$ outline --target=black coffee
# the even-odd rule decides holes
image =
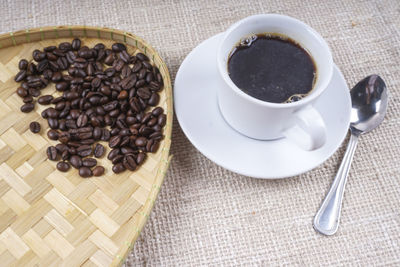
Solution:
[[[249,37],[243,40],[233,50],[228,61],[228,71],[230,77],[237,87],[247,94],[258,99],[269,102],[278,103],[292,102],[297,101],[305,96],[312,90],[316,74],[316,68],[312,58],[298,43],[291,39],[276,35],[260,34]]]

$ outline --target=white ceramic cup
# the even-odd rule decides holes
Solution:
[[[320,148],[326,141],[326,129],[325,124],[320,114],[313,106],[321,94],[327,87],[331,79],[333,71],[333,62],[330,50],[324,39],[314,30],[309,26],[298,20],[287,16],[275,14],[262,14],[248,17],[235,23],[225,32],[217,51],[217,62],[219,73],[222,79],[222,83],[218,88],[218,102],[221,113],[230,126],[239,132],[249,137],[264,140],[271,140],[285,137],[296,143],[300,147],[306,150],[314,150]],[[259,33],[277,33],[285,35],[298,42],[313,58],[317,69],[316,81],[312,90],[307,96],[297,102],[287,103],[273,103],[260,100],[246,94],[233,83],[228,74],[227,63],[232,50],[242,38]]]

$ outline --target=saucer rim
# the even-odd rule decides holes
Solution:
[[[271,180],[280,179],[284,179],[293,178],[297,176],[308,172],[320,166],[334,154],[343,143],[348,133],[348,130],[350,126],[351,101],[350,97],[350,93],[348,93],[347,96],[350,104],[346,113],[348,114],[346,131],[343,131],[342,136],[337,140],[340,140],[336,148],[330,151],[324,156],[322,160],[308,168],[302,169],[298,171],[289,172],[282,175],[266,176],[255,176],[249,172],[245,170],[241,169],[237,169],[233,167],[225,165],[223,161],[222,162],[217,158],[211,155],[203,149],[201,149],[202,146],[198,144],[198,142],[194,140],[184,122],[181,121],[179,114],[180,114],[177,107],[177,101],[174,101],[174,105],[176,117],[181,128],[185,135],[195,148],[202,154],[211,161],[225,169],[233,172],[250,178]],[[200,43],[187,54],[185,58],[182,62],[176,74],[174,82],[174,89],[182,68],[184,68],[191,54],[200,46],[204,44],[204,43],[213,39],[221,38],[224,32],[223,32],[210,37]],[[343,74],[337,65],[333,62],[333,70],[332,79],[336,71],[339,76],[341,80],[344,81],[344,85],[348,91],[349,89]],[[261,142],[276,142],[281,139],[271,140],[269,141],[253,139],[241,134],[243,136],[247,138]],[[232,132],[236,130],[227,125]],[[174,90],[174,99],[177,92],[178,91]],[[328,83],[328,87],[331,84],[332,80]]]

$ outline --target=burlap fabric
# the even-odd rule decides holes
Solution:
[[[173,160],[153,212],[133,250],[127,259],[126,266],[157,266],[244,265],[248,266],[273,265],[357,265],[361,266],[400,265],[400,140],[398,136],[400,128],[400,4],[399,0],[367,1],[208,1],[44,1],[30,2],[21,0],[1,1],[0,16],[0,32],[6,32],[27,28],[51,25],[79,24],[111,27],[132,32],[144,38],[158,50],[166,62],[173,77],[185,56],[200,42],[224,30],[235,21],[250,15],[260,13],[278,13],[290,15],[304,21],[320,32],[330,45],[336,63],[342,71],[350,87],[366,75],[374,73],[380,74],[386,81],[390,94],[389,110],[383,125],[371,133],[362,137],[354,160],[346,190],[340,228],[336,236],[328,237],[317,234],[312,227],[312,219],[334,176],[344,152],[344,145],[325,163],[312,171],[291,179],[270,181],[253,179],[232,173],[216,165],[200,154],[186,138],[175,119],[172,148]]]

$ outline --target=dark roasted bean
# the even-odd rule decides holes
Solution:
[[[135,73],[139,71],[142,67],[142,63],[139,61],[137,61],[134,65],[132,69],[132,72]]]
[[[31,96],[27,96],[23,98],[23,102],[25,103],[29,103],[33,102],[33,97]]]
[[[139,60],[144,61],[149,61],[149,58],[145,55],[142,53],[137,53],[136,56]]]
[[[69,160],[69,161],[74,168],[79,169],[82,165],[82,160],[80,156],[76,155],[72,155]]]
[[[147,84],[148,83],[149,83],[154,80],[154,78],[153,73],[149,72],[146,74],[145,80]]]
[[[72,49],[72,47],[71,43],[67,42],[62,42],[64,43],[60,43],[58,48],[63,51],[68,51]]]
[[[34,108],[34,103],[30,102],[32,103],[27,103],[21,106],[20,110],[25,113],[27,113],[31,112]]]
[[[115,157],[120,154],[120,149],[116,148],[112,149],[109,153],[107,157],[107,159],[111,160]]]
[[[52,53],[48,52],[46,54],[46,58],[50,61],[56,61],[58,57]],[[43,59],[42,63],[44,61]],[[38,69],[39,71],[39,68]]]
[[[137,90],[137,94],[140,98],[144,99],[148,99],[150,98],[152,93],[151,93],[149,89],[145,87],[142,87]]]
[[[16,82],[20,82],[24,80],[27,76],[27,71],[25,70],[20,70],[17,74],[14,79]]]
[[[151,106],[156,106],[159,102],[160,97],[159,97],[158,93],[154,92],[153,92],[150,97],[148,101],[148,105]]]
[[[77,38],[73,40],[72,43],[71,48],[76,51],[80,49],[81,45],[81,40]]]
[[[142,152],[140,152],[137,156],[136,161],[138,165],[140,165],[144,162],[146,158],[146,154]]]
[[[134,171],[136,169],[137,165],[135,160],[133,156],[132,155],[128,155],[124,157],[122,162],[125,168],[131,171]]]
[[[157,120],[158,122],[157,118],[153,117],[155,118],[150,119],[147,123],[147,126],[151,127],[157,124]]]
[[[110,131],[107,129],[102,129],[102,135],[100,139],[102,141],[108,141],[110,138]]]
[[[84,178],[87,178],[93,176],[93,174],[90,168],[83,166],[84,167],[80,167],[79,170],[79,175]]]
[[[152,65],[147,61],[142,61],[143,66],[147,69],[151,71],[152,69]]]
[[[47,135],[50,140],[58,140],[59,138],[59,134],[57,130],[52,129],[48,131],[47,134]]]
[[[100,176],[104,174],[105,170],[103,166],[96,166],[93,170],[93,172],[92,170],[94,176]]]
[[[166,116],[165,114],[160,114],[162,115],[158,116],[158,125],[162,126],[161,127],[165,126],[167,117]]]
[[[59,125],[58,119],[53,118],[49,118],[48,120],[48,124],[51,129],[58,129]]]
[[[114,148],[118,146],[119,146],[119,145],[121,142],[121,136],[117,135],[112,137],[111,137],[109,141],[109,144],[110,148]]]
[[[70,169],[70,165],[66,162],[61,161],[59,162],[58,162],[56,166],[58,170],[62,172],[66,172]]]
[[[70,156],[68,151],[66,150],[62,152],[61,155],[61,159],[65,161],[66,160],[68,160]]]
[[[68,151],[68,146],[64,144],[58,144],[55,146],[58,152],[59,153],[63,153],[64,151]]]
[[[113,64],[114,60],[114,54],[110,53],[112,54],[110,54],[105,58],[104,63],[107,65],[111,66]]]
[[[112,50],[115,52],[120,52],[126,50],[126,46],[124,44],[120,43],[114,43],[112,46]]]
[[[30,74],[32,74],[32,75],[37,73],[37,69],[35,64],[33,63],[29,63],[28,67],[27,69]]]
[[[116,164],[112,167],[112,171],[117,174],[122,172],[126,170],[124,169],[126,169],[122,163],[118,163]]]
[[[101,158],[104,154],[105,150],[104,146],[100,144],[96,144],[94,151],[94,156],[97,158]]]
[[[90,156],[92,153],[92,147],[89,145],[82,145],[77,148],[77,154],[82,157]]]
[[[42,49],[46,52],[52,52],[53,51],[58,47],[54,46],[48,46]]]
[[[24,89],[26,88],[20,87],[17,89],[17,92],[18,96],[22,97],[22,98],[27,96],[28,94],[28,90]]]
[[[78,118],[76,123],[77,127],[85,127],[87,125],[88,121],[88,116],[85,114],[81,114]]]
[[[58,156],[57,149],[53,146],[49,146],[46,151],[48,159],[54,161],[58,160],[57,159],[57,154]]]
[[[120,152],[121,150],[121,153],[125,155],[126,154],[133,154],[134,152],[135,151],[131,148],[126,146],[122,147],[121,146]]]
[[[29,63],[28,62],[26,59],[21,59],[19,62],[18,66],[20,70],[26,70],[28,66]]]
[[[157,91],[161,89],[161,87],[159,83],[155,81],[151,81],[149,84],[149,88],[153,91]]]
[[[39,133],[41,129],[41,127],[39,123],[37,122],[31,122],[29,126],[31,132],[34,133]]]
[[[135,145],[140,147],[144,147],[146,145],[147,141],[147,139],[143,137],[140,137],[135,140]]]
[[[89,168],[96,166],[97,164],[97,160],[93,158],[87,158],[82,160],[82,165],[86,167],[91,167]]]

